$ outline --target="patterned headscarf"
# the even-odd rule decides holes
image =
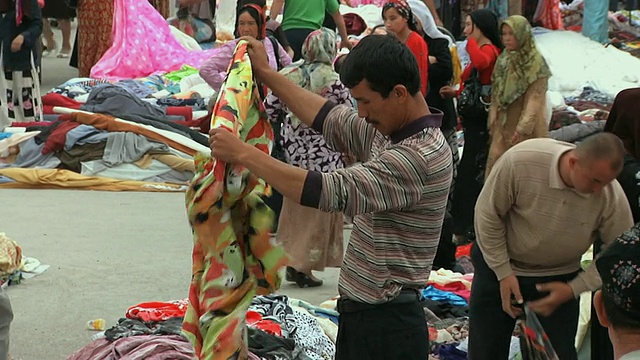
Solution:
[[[337,56],[336,35],[334,31],[326,28],[322,28],[309,34],[303,45],[302,52],[303,61],[294,64],[281,70],[281,73],[290,80],[305,89],[317,94],[322,95],[327,87],[339,80],[339,76],[335,71],[333,67],[333,62]],[[296,124],[300,121],[292,114],[291,118],[293,123]]]
[[[258,40],[264,40],[267,36],[267,20],[266,15],[264,9],[254,4],[248,4],[244,5],[238,13],[238,17],[245,11],[249,9],[254,10],[259,15],[257,19],[252,11],[247,11],[256,21],[258,28],[258,32],[259,36]]]
[[[622,310],[630,318],[640,322],[640,223],[636,223],[632,228],[621,235],[600,254],[596,260],[596,266],[600,275],[603,284],[602,289],[603,295],[612,300],[614,304]]]
[[[505,109],[512,103],[526,92],[530,85],[539,79],[543,78],[547,78],[551,76],[551,72],[545,60],[537,48],[533,36],[531,28],[527,19],[519,15],[515,15],[506,19],[501,26],[501,28],[507,25],[512,29],[517,42],[518,48],[512,51],[504,50],[497,60],[495,68],[492,76],[492,99],[501,109]],[[506,116],[501,120],[506,122]]]
[[[413,31],[418,31],[417,22],[409,5],[406,0],[390,0],[384,4],[382,11],[383,17],[384,19],[384,13],[390,8],[395,8],[402,17],[408,20],[408,27]]]

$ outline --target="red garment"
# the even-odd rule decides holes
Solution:
[[[54,93],[48,93],[42,97],[43,109],[43,113],[48,115],[55,114],[53,111],[53,107],[64,107],[74,109],[80,109],[82,104],[66,96]]]
[[[480,81],[484,85],[491,85],[491,77],[498,57],[500,53],[500,51],[495,45],[491,44],[484,45],[480,47],[475,39],[469,37],[467,43],[466,49],[469,55],[471,62],[464,70],[461,76],[461,86],[458,91],[458,95],[461,93],[464,87],[464,83],[471,75],[472,68],[476,68],[479,72]]]
[[[277,336],[282,337],[282,330],[281,325],[271,320],[264,320],[261,314],[255,311],[249,310],[246,313],[246,319],[247,325],[252,327],[263,331],[269,334]]]
[[[19,127],[23,127],[28,128],[26,127],[43,126],[49,126],[53,124],[53,122],[47,121],[44,121],[40,122],[13,122],[10,126],[15,128]]]
[[[473,244],[471,242],[470,244],[459,246],[457,247],[455,256],[456,258],[457,259],[463,256],[470,256],[471,248]]]
[[[64,147],[66,141],[66,137],[67,133],[73,129],[81,124],[77,122],[73,121],[62,121],[56,128],[51,131],[45,142],[42,152],[43,156],[51,152],[56,152],[61,151]]]
[[[433,287],[439,290],[452,293],[457,295],[463,298],[468,302],[470,299],[471,291],[467,289],[466,285],[459,281],[455,281],[457,282],[452,282],[444,285],[433,283],[428,282],[428,285],[433,285]]]
[[[126,313],[126,317],[130,319],[137,319],[146,322],[155,322],[164,321],[173,318],[180,317],[184,317],[187,309],[187,300],[179,300],[181,301],[169,302],[147,302],[136,305],[129,308]]]
[[[548,0],[541,3],[542,8],[539,9],[539,12],[536,12],[536,19],[542,23],[543,27],[553,30],[557,30],[564,29],[564,26],[562,18],[562,14],[560,10],[560,0]]]
[[[191,107],[187,106],[176,106],[174,107],[167,107],[166,110],[166,114],[169,115],[181,116],[185,119],[183,120],[189,122],[193,120],[193,111]]]
[[[409,48],[416,58],[418,65],[421,81],[421,91],[424,97],[427,93],[428,76],[429,54],[427,45],[424,40],[417,32],[413,31],[408,37],[405,45]]]

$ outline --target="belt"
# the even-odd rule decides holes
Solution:
[[[420,296],[417,290],[413,289],[403,289],[397,297],[387,302],[376,304],[371,304],[359,302],[350,299],[342,298],[337,301],[337,309],[340,314],[360,312],[370,310],[374,310],[396,305],[415,303],[419,302]]]

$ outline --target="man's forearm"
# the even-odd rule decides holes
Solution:
[[[308,171],[301,168],[295,167],[280,161],[274,158],[252,146],[248,146],[247,148],[239,158],[239,164],[245,167],[256,176],[263,179],[284,196],[298,203],[300,203],[303,190]]]
[[[435,22],[438,23],[440,19],[435,6],[434,0],[422,0],[427,6],[429,9],[433,17]]]
[[[348,34],[346,29],[346,25],[342,16],[339,10],[332,14],[333,19],[336,24],[342,42],[347,42],[348,40]]]
[[[259,78],[288,108],[292,112],[307,126],[311,127],[315,118],[327,100],[321,96],[313,93],[298,86],[276,71],[272,69],[260,74]]]
[[[284,0],[274,0],[270,9],[270,11],[269,15],[271,19],[276,20],[282,9],[284,2]]]

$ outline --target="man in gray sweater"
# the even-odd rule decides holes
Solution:
[[[487,180],[476,205],[475,222],[477,241],[472,252],[475,274],[470,302],[470,325],[469,356],[471,360],[507,359],[510,341],[516,319],[524,303],[540,315],[540,321],[560,359],[567,360],[578,359],[574,344],[577,329],[579,310],[578,298],[582,292],[597,290],[602,285],[595,264],[582,271],[580,265],[581,257],[598,237],[607,245],[633,225],[631,213],[625,194],[616,179],[623,166],[624,148],[622,142],[613,134],[601,133],[588,138],[577,146],[547,138],[529,140],[516,145],[504,154],[496,164]]]

